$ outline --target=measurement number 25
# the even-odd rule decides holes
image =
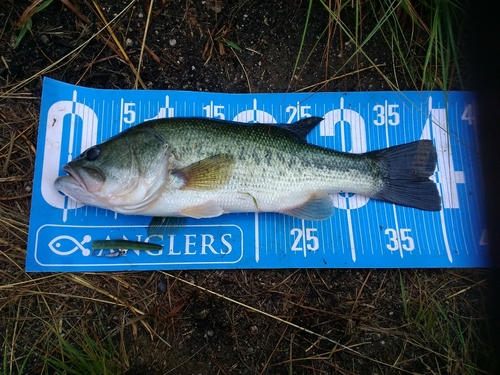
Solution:
[[[291,250],[294,251],[306,251],[304,250],[313,251],[317,251],[319,248],[319,242],[318,238],[315,234],[318,230],[315,228],[306,228],[305,231],[299,228],[293,228],[290,232],[291,235],[295,237]]]

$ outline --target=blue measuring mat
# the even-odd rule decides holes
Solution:
[[[193,269],[322,268],[488,267],[487,235],[483,219],[483,199],[475,114],[475,99],[472,93],[462,92],[392,92],[233,94],[175,91],[102,90],[79,87],[46,78],[44,82],[26,264],[26,271],[95,271]],[[312,115],[325,118],[308,136],[308,141],[321,146],[348,152],[361,153],[421,139],[433,139],[439,156],[434,177],[442,198],[442,211],[427,212],[382,202],[352,194],[331,194],[335,209],[334,216],[324,221],[309,221],[272,213],[229,214],[209,219],[189,219],[184,227],[165,235],[147,235],[150,217],[121,215],[108,210],[82,205],[59,193],[54,187],[54,180],[64,173],[61,167],[92,145],[100,143],[126,129],[149,119],[194,116],[208,117],[250,123],[290,123]],[[122,239],[163,244],[163,250],[110,250],[111,257],[103,256],[102,251],[92,252],[91,241],[106,239]]]

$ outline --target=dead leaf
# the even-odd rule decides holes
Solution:
[[[34,14],[38,11],[39,7],[45,0],[33,0],[31,5],[27,7],[23,13],[22,14],[19,20],[16,24],[16,25],[20,30],[27,23],[29,19],[31,19]]]

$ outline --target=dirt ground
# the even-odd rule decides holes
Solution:
[[[397,270],[375,269],[345,270],[294,270],[146,272],[101,274],[25,274],[24,263],[39,110],[43,76],[88,87],[134,89],[135,75],[130,66],[137,67],[150,2],[137,1],[113,27],[117,42],[108,31],[91,40],[76,56],[57,62],[86,41],[104,25],[93,1],[71,1],[76,10],[58,1],[32,17],[32,31],[26,34],[16,49],[12,47],[20,31],[15,25],[31,1],[0,2],[0,90],[4,95],[0,101],[1,143],[15,137],[9,152],[0,142],[0,299],[0,330],[4,373],[59,373],[46,360],[51,357],[72,365],[77,361],[60,350],[61,332],[80,353],[87,353],[87,336],[99,344],[100,355],[112,364],[110,373],[145,374],[463,374],[488,373],[491,353],[486,323],[487,273],[481,270]],[[387,81],[397,82],[400,90],[415,90],[410,78],[381,36],[372,40],[363,49],[378,66],[376,70],[361,53],[347,62],[356,48],[337,31],[330,40],[320,36],[330,20],[318,1],[313,4],[298,69],[294,69],[308,12],[308,2],[269,1],[173,0],[154,2],[140,75],[145,89],[210,91],[226,93],[316,91],[380,91],[392,89]],[[109,21],[128,5],[127,1],[100,0],[103,14]],[[366,36],[373,27],[375,21],[365,18],[361,30]],[[354,28],[355,16],[346,11],[344,22]],[[130,65],[119,52],[118,43],[123,46],[131,60]],[[418,56],[424,50],[423,46],[411,52]],[[457,81],[451,88],[461,89]]]

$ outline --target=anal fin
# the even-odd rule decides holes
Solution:
[[[334,208],[333,203],[331,199],[327,193],[323,191],[318,191],[312,195],[308,201],[301,205],[281,212],[282,213],[294,217],[306,220],[312,220],[317,221],[324,220],[332,216],[334,212]]]
[[[214,201],[210,200],[200,205],[187,207],[179,211],[184,216],[195,218],[207,218],[216,217],[222,215],[224,212],[220,206]]]

